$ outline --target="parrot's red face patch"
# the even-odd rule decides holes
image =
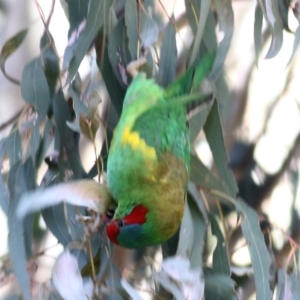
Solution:
[[[146,207],[142,205],[137,205],[139,206],[134,207],[130,214],[126,215],[123,219],[119,220],[113,220],[107,224],[106,228],[106,232],[108,237],[113,243],[118,244],[118,243],[117,239],[119,234],[123,227],[130,225],[143,225],[146,221],[146,216],[149,210]]]

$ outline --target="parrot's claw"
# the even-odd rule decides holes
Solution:
[[[145,57],[142,57],[138,59],[134,61],[133,61],[128,64],[126,69],[127,71],[133,79],[138,73],[138,68],[145,64],[147,61]]]

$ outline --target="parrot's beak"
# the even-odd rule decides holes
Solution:
[[[102,215],[102,219],[104,224],[107,225],[109,223],[110,223],[114,216],[115,210],[116,209],[110,208],[109,208],[106,214]]]

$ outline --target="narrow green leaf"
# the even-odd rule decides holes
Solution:
[[[116,125],[120,114],[121,114],[123,105],[123,101],[125,94],[126,89],[121,86],[118,81],[114,73],[112,64],[110,63],[109,54],[109,50],[107,46],[104,52],[103,62],[102,65],[100,60],[97,55],[97,63],[100,70],[109,95],[110,96],[111,104],[109,107],[108,118],[108,122],[112,122],[111,123],[113,129]],[[99,42],[100,36],[99,36],[97,41]]]
[[[225,183],[228,188],[228,191],[233,198],[237,195],[238,189],[233,174],[228,166],[228,160],[224,140],[223,136],[222,129],[218,108],[217,102],[216,100],[211,109],[210,113],[204,126],[204,131],[211,150],[212,151],[215,164],[219,172],[221,177]]]
[[[48,84],[50,97],[52,99],[56,89],[56,85],[59,78],[60,72],[59,63],[59,59],[56,53],[55,48],[54,41],[50,33],[45,31],[40,41],[41,58],[44,71]]]
[[[204,248],[206,231],[207,227],[207,215],[204,207],[203,202],[196,188],[193,184],[189,184],[189,191],[185,205],[184,215],[180,229],[179,240],[176,255],[189,258],[193,270],[194,269],[201,268],[203,263],[202,260],[202,253]]]
[[[4,45],[1,50],[0,57],[0,67],[5,77],[12,82],[18,84],[20,84],[19,80],[17,80],[13,78],[6,73],[5,66],[6,61],[19,47],[22,43],[26,36],[28,31],[27,29],[21,31],[8,40]]]
[[[109,60],[114,71],[114,75],[115,75],[121,87],[125,89],[129,84],[132,78],[128,76],[126,70],[127,65],[131,62],[131,58],[128,47],[128,39],[126,33],[126,28],[124,19],[121,19],[118,24],[112,31],[109,37],[108,46],[108,54]]]
[[[176,32],[174,27],[171,21],[170,21],[165,29],[164,36],[160,52],[159,71],[157,81],[162,87],[166,87],[171,84],[174,80],[175,76],[176,62],[177,57],[176,36]]]
[[[223,183],[220,182],[206,167],[199,158],[194,155],[191,155],[191,173],[190,177],[192,182],[193,182],[202,188],[206,189],[211,190],[211,189],[220,191],[227,194],[227,190]]]
[[[217,12],[220,31],[224,34],[222,41],[220,42],[218,51],[215,59],[213,68],[210,75],[210,79],[215,81],[218,77],[222,71],[225,60],[230,47],[233,34],[234,24],[233,12],[232,7],[231,0],[214,0],[215,7]]]
[[[70,25],[68,34],[68,38],[70,38],[72,34],[74,34],[82,22],[87,19],[87,17],[89,6],[89,2],[91,1],[81,0],[68,0],[68,17]]]
[[[80,133],[81,131],[79,121],[80,123],[80,117],[82,114],[88,116],[89,116],[89,111],[87,107],[83,102],[81,99],[80,94],[77,92],[71,84],[70,87],[68,91],[70,97],[72,97],[73,103],[73,108],[76,115],[76,118],[74,122],[71,122],[67,121],[67,123],[68,127]]]
[[[289,9],[291,4],[291,0],[278,0],[278,8],[280,16],[284,26],[284,29],[289,32],[291,32],[290,28],[289,27],[288,17]]]
[[[53,234],[57,239],[59,243],[60,243],[64,246],[66,246],[72,241],[72,237],[71,237],[65,216],[64,204],[61,204],[56,206],[44,209],[42,212],[42,215],[47,227]]]
[[[209,53],[217,53],[218,47],[218,43],[216,34],[215,29],[215,18],[213,12],[210,10],[207,17],[206,24],[203,35],[203,41],[208,50]],[[198,0],[193,0],[196,1]]]
[[[22,143],[20,134],[17,127],[14,127],[12,132],[6,139],[4,143],[5,143],[5,146],[6,152],[9,158],[10,166],[12,166],[18,162],[22,159]]]
[[[7,215],[8,211],[9,201],[9,195],[5,184],[4,183],[2,172],[0,172],[0,206],[4,213]],[[5,140],[0,140],[0,169],[2,169],[3,159],[3,157],[6,151],[5,146]]]
[[[262,32],[263,18],[263,12],[260,5],[257,3],[255,10],[254,32],[254,39],[255,49],[256,65],[258,65],[258,60],[261,48],[261,43],[262,35],[261,37]]]
[[[192,197],[196,205],[204,220],[206,225],[208,225],[209,222],[206,208],[203,201],[202,196],[201,196],[197,187],[193,182],[189,182],[188,185],[188,191],[189,193]]]
[[[187,19],[191,27],[194,34],[195,36],[197,33],[199,20],[198,20],[200,13],[200,9],[201,1],[193,0],[185,0],[185,4],[187,16]]]
[[[192,51],[191,57],[189,63],[189,67],[191,67],[196,59],[197,55],[199,52],[202,39],[205,26],[208,15],[210,8],[210,0],[204,0],[200,1],[200,7],[199,22],[198,22],[196,34],[193,46]]]
[[[72,118],[69,106],[65,100],[62,90],[60,90],[55,97],[53,101],[53,111],[58,133],[59,133],[60,142],[60,146],[59,167],[61,179],[62,181],[64,177],[66,170],[71,170],[73,175],[74,179],[82,178],[83,174],[83,170],[80,157],[79,155],[78,142],[74,133],[67,125],[67,121],[71,121]]]
[[[47,81],[41,62],[41,58],[36,58],[29,62],[25,67],[22,73],[21,86],[21,94],[26,103],[32,105],[35,109],[37,113],[37,119],[34,124],[40,124],[44,119],[47,113],[50,101],[49,89]]]
[[[298,260],[297,258],[298,263],[294,268],[293,273],[290,274],[289,277],[291,283],[291,287],[293,296],[293,300],[300,299],[300,284],[299,286],[300,279],[300,275],[299,270],[300,272],[299,263],[299,250],[298,253]]]
[[[195,232],[194,237],[193,247],[191,251],[190,256],[191,268],[193,269],[202,268],[203,266],[202,254],[204,249],[206,232],[207,226],[205,222],[204,218],[201,212],[197,206],[193,197],[190,200],[189,196],[187,201],[190,208],[192,219],[193,220],[194,232]]]
[[[25,239],[22,222],[18,220],[15,216],[15,212],[17,207],[18,201],[22,193],[27,191],[27,188],[25,179],[24,170],[21,161],[12,166],[9,172],[8,184],[10,195],[10,199],[8,211],[8,223],[9,233],[8,237],[9,253],[12,263],[14,272],[19,283],[24,299],[31,300],[30,280],[29,275],[27,271],[27,255],[25,247]]]
[[[299,25],[298,26],[295,33],[295,37],[293,46],[293,50],[288,64],[290,64],[296,53],[299,47],[300,41],[300,13],[298,13],[298,17],[297,20]]]
[[[35,163],[36,159],[36,157],[38,150],[40,146],[41,138],[39,128],[40,127],[36,126],[32,128],[31,138],[30,139],[30,143],[28,147],[29,152],[34,163]]]
[[[158,26],[154,19],[150,17],[150,15],[143,10],[142,10],[140,15],[141,17],[141,21],[140,19],[141,25],[141,34],[140,32],[141,46],[145,49],[146,49],[153,45],[153,44],[157,42],[158,38],[159,31]]]
[[[244,218],[242,224],[242,231],[244,236],[246,240],[249,251],[254,272],[255,285],[256,289],[256,295],[257,299],[272,299],[272,293],[270,287],[270,272],[271,260],[264,239],[263,235],[259,226],[259,222],[258,217],[254,210],[241,201],[236,201],[235,204],[236,208],[239,212],[243,214]]]
[[[230,265],[228,257],[227,248],[223,235],[216,220],[215,219],[211,214],[210,217],[212,234],[217,237],[217,244],[213,254],[213,270],[217,273],[230,276],[231,274],[230,269]]]
[[[35,161],[36,159],[35,166],[37,170],[41,165],[45,158],[47,152],[54,137],[54,126],[50,120],[48,119],[47,118],[45,125],[38,151],[37,150]]]
[[[269,27],[272,33],[272,38],[270,47],[268,52],[266,56],[267,59],[275,57],[281,49],[283,41],[283,24],[280,15],[279,16],[278,5],[277,0],[263,0],[262,2],[263,6],[262,7],[265,18],[267,21],[269,25]]]
[[[75,35],[73,40],[69,41],[69,46],[66,48],[64,56],[63,68],[69,66],[67,79],[66,83],[68,84],[73,79],[76,74],[80,64],[82,60],[89,48],[97,33],[106,22],[109,15],[110,8],[114,0],[91,0],[86,24],[79,25],[78,31]]]
[[[282,299],[287,300],[291,300],[295,299],[292,294],[291,287],[291,283],[289,280],[289,276],[284,269],[280,268],[278,272],[278,278],[277,289],[276,300],[280,300]]]
[[[195,235],[193,223],[191,212],[187,202],[186,200],[183,218],[181,224],[179,236],[179,240],[176,254],[185,257],[190,257],[190,254],[192,250],[194,239],[195,239]]]
[[[213,300],[217,299],[222,300],[238,300],[237,294],[236,293],[234,289],[234,282],[230,277],[230,276],[218,274],[207,268],[204,268],[205,286],[205,299],[208,300]],[[272,299],[270,298],[256,298],[259,299]]]
[[[138,27],[139,29],[138,22],[138,11],[137,4],[136,0],[127,0],[125,3],[125,21],[126,29],[128,40],[128,47],[131,55],[131,59],[134,60],[137,58],[138,53],[139,49],[138,48]]]

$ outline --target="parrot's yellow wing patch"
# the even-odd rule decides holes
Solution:
[[[126,126],[122,134],[121,143],[124,144],[129,145],[133,150],[138,151],[143,154],[143,156],[147,159],[153,160],[156,159],[156,152],[154,148],[148,145],[147,144],[144,139],[141,138],[138,132],[132,131],[131,131],[129,126]]]

